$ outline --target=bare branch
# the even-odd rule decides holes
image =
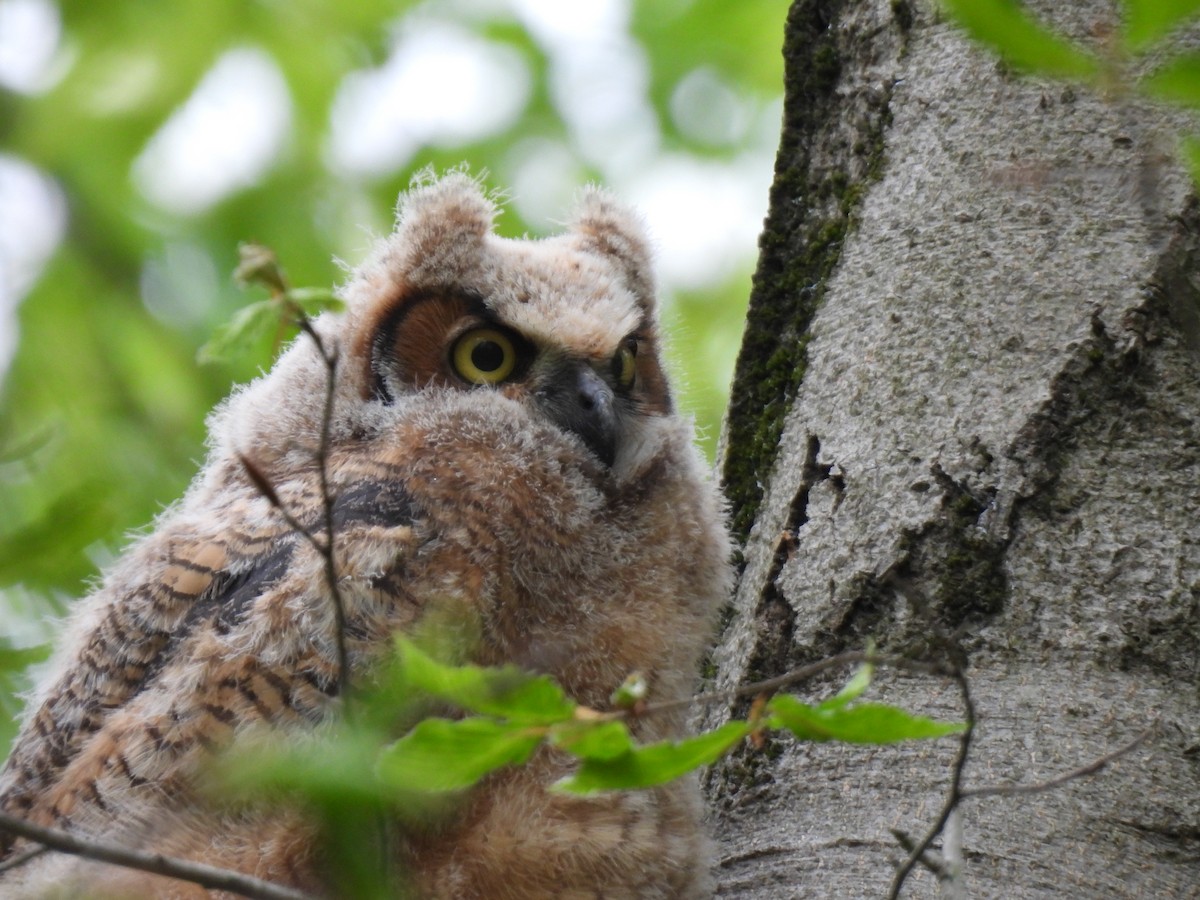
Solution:
[[[968,680],[964,672],[960,669],[951,674],[959,686],[966,717],[966,728],[960,737],[959,750],[952,768],[950,785],[944,805],[937,819],[921,841],[914,846],[905,862],[898,868],[888,894],[889,900],[897,900],[908,876],[944,828],[948,820],[960,801],[962,794],[962,781],[975,726],[975,711]]]
[[[278,495],[268,478],[251,459],[238,453],[238,459],[252,484],[281,516],[289,527],[311,544],[318,553],[324,556],[325,546],[320,537],[310,531],[291,513]]]
[[[313,342],[327,370],[327,381],[322,412],[321,433],[316,455],[316,460],[322,500],[325,540],[323,545],[313,543],[323,557],[326,581],[334,607],[336,648],[338,657],[338,696],[342,698],[344,711],[349,715],[348,693],[350,689],[348,657],[345,642],[345,608],[336,573],[335,540],[333,521],[333,498],[329,482],[327,465],[330,443],[332,416],[336,390],[336,376],[339,357],[337,348],[327,346],[312,324],[311,320],[298,305],[292,302],[289,307],[297,325]]]
[[[102,862],[159,875],[186,880],[209,889],[227,891],[255,900],[316,900],[310,894],[240,873],[182,859],[138,851],[89,839],[85,839],[61,830],[42,827],[0,812],[0,829],[62,852]],[[23,863],[32,857],[30,853],[17,858]]]
[[[31,848],[8,859],[0,863],[0,874],[15,869],[41,855],[48,852],[49,848],[43,845],[39,845]]]
[[[946,877],[948,873],[945,861],[937,854],[929,849],[918,855],[917,861],[940,880]],[[900,829],[892,828],[888,830],[905,851],[912,853],[917,848],[917,841],[912,835]]]
[[[1048,780],[1026,784],[1003,784],[964,789],[959,793],[962,798],[1035,794],[1049,791],[1075,780],[1098,773],[1112,763],[1129,754],[1143,743],[1158,730],[1159,724],[1157,719],[1130,742],[1084,765]]]
[[[338,355],[336,348],[328,350],[302,310],[298,312],[300,326],[315,343],[328,372],[327,385],[322,413],[321,433],[317,453],[317,465],[322,501],[325,536],[323,553],[325,577],[335,612],[336,645],[338,657],[338,696],[342,698],[344,708],[349,715],[348,693],[350,689],[348,657],[345,640],[346,617],[344,599],[341,594],[336,572],[335,541],[333,514],[333,499],[328,476],[328,457],[335,390]]]
[[[344,714],[350,715],[348,700],[350,688],[348,655],[345,640],[346,613],[344,601],[337,578],[333,513],[334,499],[329,481],[328,464],[333,408],[335,398],[338,355],[336,348],[328,348],[307,316],[296,304],[289,304],[289,310],[299,328],[312,340],[327,371],[327,380],[322,412],[320,437],[314,460],[316,464],[322,501],[323,538],[307,528],[288,510],[268,478],[252,460],[239,454],[239,460],[254,486],[283,517],[286,523],[312,546],[322,558],[325,580],[334,609],[334,635],[338,663],[337,694],[342,700]]]

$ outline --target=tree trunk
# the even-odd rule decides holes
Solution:
[[[972,897],[1194,897],[1200,895],[1200,698],[1200,531],[1200,215],[1187,180],[1170,155],[1183,123],[1143,102],[1102,97],[1087,89],[1017,79],[926,6],[902,0],[796,0],[786,28],[787,92],[782,143],[725,438],[722,469],[744,550],[740,587],[713,664],[718,688],[747,683],[874,640],[883,652],[965,664],[978,722],[964,776],[965,787],[1047,780],[1106,754],[1158,721],[1152,738],[1102,771],[1041,794],[967,798],[962,805],[964,890]],[[785,741],[741,751],[713,770],[708,781],[720,849],[720,897],[885,897],[904,851],[890,829],[923,836],[945,803],[958,741],[948,738],[875,749]],[[882,671],[870,696],[942,719],[964,718],[955,682]],[[1047,3],[1040,10],[1059,32],[1091,45],[1117,15],[1108,3]],[[936,876],[918,868],[904,885],[907,896],[936,896]],[[824,697],[837,681],[800,688]],[[731,713],[712,710],[710,726]]]

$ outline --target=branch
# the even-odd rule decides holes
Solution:
[[[960,738],[959,750],[952,768],[951,783],[944,805],[937,819],[921,841],[914,846],[905,862],[899,867],[893,879],[888,896],[889,900],[897,900],[908,876],[941,832],[960,801],[962,794],[962,781],[975,726],[975,711],[968,680],[964,672],[958,668],[951,676],[958,683],[966,716],[966,727]]]
[[[949,876],[945,859],[929,849],[918,855],[917,860],[921,865],[941,881]],[[908,833],[898,828],[890,828],[889,831],[899,844],[907,851],[911,853],[917,849],[917,841]]]
[[[1155,721],[1130,742],[1082,766],[1045,781],[1026,784],[1003,784],[964,789],[960,793],[961,798],[1034,794],[1050,791],[1077,779],[1096,774],[1112,763],[1135,750],[1158,730],[1159,722]]]
[[[43,845],[39,845],[31,848],[22,853],[17,854],[7,859],[0,863],[0,874],[4,873],[17,868],[23,865],[36,857],[48,852],[49,848]]]
[[[268,479],[245,457],[239,457],[254,484],[282,515],[289,526],[307,540],[323,559],[325,580],[334,606],[336,651],[338,660],[337,695],[341,698],[345,714],[349,715],[348,695],[350,688],[348,658],[345,642],[345,608],[336,573],[335,542],[333,523],[333,499],[330,489],[327,467],[332,416],[335,396],[338,353],[336,346],[327,347],[298,299],[301,293],[312,293],[292,290],[274,252],[263,245],[244,243],[239,246],[239,263],[233,275],[240,285],[258,284],[264,286],[280,313],[281,325],[288,317],[312,340],[328,374],[322,414],[320,440],[315,456],[321,493],[325,540],[321,541],[286,510]]]
[[[300,328],[312,339],[327,369],[328,377],[322,412],[321,433],[316,457],[322,501],[325,536],[324,548],[317,546],[324,559],[325,577],[334,607],[338,666],[338,696],[342,698],[344,709],[349,713],[348,693],[350,689],[348,658],[345,641],[346,614],[344,602],[337,579],[335,559],[335,538],[333,516],[333,497],[330,489],[327,466],[331,425],[335,395],[338,353],[336,348],[328,349],[303,311],[296,307],[294,311]]]
[[[345,640],[346,615],[344,602],[337,579],[333,514],[334,501],[328,477],[328,461],[332,415],[335,396],[338,355],[336,349],[328,349],[309,319],[299,307],[292,304],[289,308],[301,330],[311,338],[328,373],[323,405],[320,436],[315,458],[321,496],[324,539],[307,528],[287,508],[267,476],[251,459],[239,453],[239,461],[254,486],[282,516],[288,526],[307,541],[322,558],[325,580],[334,609],[334,625],[337,660],[337,692],[346,715],[350,715],[348,699],[350,689],[348,657]]]
[[[851,664],[871,664],[910,671],[928,675],[958,678],[957,673],[949,670],[944,666],[900,656],[883,655],[870,651],[847,651],[792,670],[779,676],[727,690],[710,692],[683,699],[646,704],[637,708],[637,716],[666,711],[699,703],[720,703],[777,691],[807,681],[832,669]],[[625,717],[632,713],[628,710],[622,710],[619,717]]]
[[[227,891],[255,900],[316,900],[310,894],[240,873],[182,859],[144,852],[79,837],[64,831],[36,825],[0,812],[0,829],[41,844],[52,849],[97,861],[191,882],[209,889]],[[31,858],[32,853],[16,858],[23,862]]]

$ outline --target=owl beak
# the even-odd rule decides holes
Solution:
[[[572,361],[558,370],[552,387],[535,393],[546,414],[560,426],[578,436],[606,467],[611,467],[615,461],[618,432],[617,413],[613,388],[587,363],[582,361]]]

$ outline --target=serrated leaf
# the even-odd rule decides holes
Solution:
[[[1140,89],[1150,96],[1195,109],[1200,107],[1200,53],[1192,52],[1175,57],[1165,65],[1139,82]]]
[[[397,647],[400,655],[399,672],[409,688],[450,703],[465,710],[528,724],[549,724],[572,720],[576,705],[551,678],[531,674],[513,666],[488,668],[472,665],[450,666],[437,662],[406,638],[397,637]]]
[[[1200,11],[1200,0],[1124,0],[1125,11],[1123,33],[1126,49],[1135,52],[1147,48],[1149,44]]]
[[[619,721],[603,722],[581,722],[577,721],[554,726],[550,733],[550,739],[553,744],[566,752],[581,758],[607,760],[614,759],[634,749],[634,744],[624,723]]]
[[[525,762],[544,738],[543,730],[516,723],[503,723],[481,718],[454,720],[431,718],[422,721],[406,735],[380,752],[375,772],[383,785],[401,792],[432,792],[460,790],[471,786],[496,769]]]
[[[255,349],[255,345],[267,335],[274,333],[279,324],[279,306],[270,299],[253,303],[238,310],[228,322],[216,329],[212,338],[197,351],[197,360],[201,363],[220,362],[234,360],[248,355]]]
[[[943,723],[921,716],[915,716],[897,708],[882,704],[864,703],[849,707],[829,709],[807,705],[788,695],[776,695],[767,705],[769,727],[790,731],[799,739],[819,742],[836,740],[853,743],[886,744],[911,739],[932,738],[960,732],[966,728],[962,723]]]
[[[555,791],[585,795],[604,791],[645,788],[663,784],[717,760],[750,732],[751,728],[747,722],[734,721],[715,731],[677,742],[663,742],[640,747],[612,759],[586,759],[575,774],[562,779],[553,786]]]
[[[1097,57],[1042,25],[1020,4],[1011,0],[942,0],[944,7],[972,38],[990,48],[1012,67],[1026,72],[1050,76],[1093,79],[1103,67]]]

